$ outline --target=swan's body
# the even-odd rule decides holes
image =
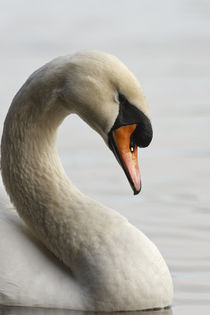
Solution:
[[[26,82],[14,99],[5,121],[2,143],[2,176],[8,193],[19,214],[31,230],[60,261],[42,247],[24,226],[16,213],[4,210],[0,211],[0,304],[52,307],[82,310],[101,311],[136,310],[170,306],[172,302],[173,291],[171,278],[167,267],[157,248],[148,238],[114,210],[105,207],[84,195],[68,180],[58,157],[55,144],[57,128],[65,117],[71,113],[77,113],[104,138],[105,142],[109,142],[108,136],[116,123],[119,112],[119,102],[116,98],[117,91],[124,95],[129,101],[144,117],[148,117],[146,102],[136,79],[118,59],[106,54],[93,52],[86,52],[75,56],[58,58],[34,73]],[[136,173],[128,176],[135,193],[139,190]],[[140,141],[136,135],[136,141]]]

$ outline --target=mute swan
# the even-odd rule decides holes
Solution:
[[[114,56],[100,52],[86,51],[72,56],[60,57],[50,62],[32,74],[14,98],[5,121],[1,147],[1,164],[3,181],[11,200],[20,216],[29,228],[28,230],[14,211],[4,210],[0,211],[0,304],[9,305],[50,307],[89,311],[117,311],[140,310],[166,307],[172,304],[173,286],[169,271],[161,255],[156,247],[147,237],[128,222],[123,216],[82,194],[67,178],[56,151],[56,138],[57,128],[68,114],[76,113],[103,137],[105,142],[113,152],[124,171],[135,194],[141,190],[140,175],[137,160],[137,146],[142,147],[149,145],[152,137],[152,130],[146,102],[140,86],[133,74]]]

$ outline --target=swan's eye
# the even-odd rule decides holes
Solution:
[[[118,97],[119,101],[119,102],[121,105],[125,103],[126,101],[126,100],[125,96],[119,93]]]

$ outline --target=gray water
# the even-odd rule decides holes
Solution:
[[[139,155],[143,186],[141,194],[134,197],[123,173],[111,153],[97,134],[75,116],[66,119],[60,130],[58,142],[58,148],[66,171],[73,182],[85,193],[111,207],[116,209],[153,240],[161,251],[170,268],[174,280],[175,294],[172,310],[145,313],[150,314],[178,315],[187,314],[210,314],[210,197],[209,193],[210,183],[210,76],[210,2],[206,0],[179,0],[173,1],[161,0],[99,1],[95,0],[31,1],[22,0],[16,1],[1,1],[0,22],[1,50],[0,69],[0,103],[1,113],[0,118],[1,126],[12,98],[31,72],[58,55],[71,54],[82,49],[95,49],[107,51],[117,56],[127,64],[141,82],[150,107],[154,131],[154,139],[149,148],[141,150]],[[32,309],[1,308],[0,314],[76,314],[76,312]]]

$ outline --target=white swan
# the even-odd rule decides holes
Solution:
[[[51,307],[90,311],[120,311],[149,309],[166,307],[172,304],[173,287],[170,273],[156,246],[141,232],[115,211],[105,207],[81,193],[67,178],[56,151],[56,135],[58,126],[68,114],[76,113],[101,135],[106,143],[114,153],[126,174],[135,194],[140,191],[140,177],[137,161],[137,146],[147,146],[152,139],[152,131],[145,99],[137,81],[130,71],[116,58],[108,54],[93,51],[79,53],[72,57],[60,57],[47,64],[32,74],[14,98],[5,121],[1,147],[1,164],[3,181],[11,200],[18,212],[29,228],[27,229],[14,211],[0,210],[0,304]],[[30,234],[30,230],[46,246],[43,246]],[[69,138],[76,136],[71,134]]]

